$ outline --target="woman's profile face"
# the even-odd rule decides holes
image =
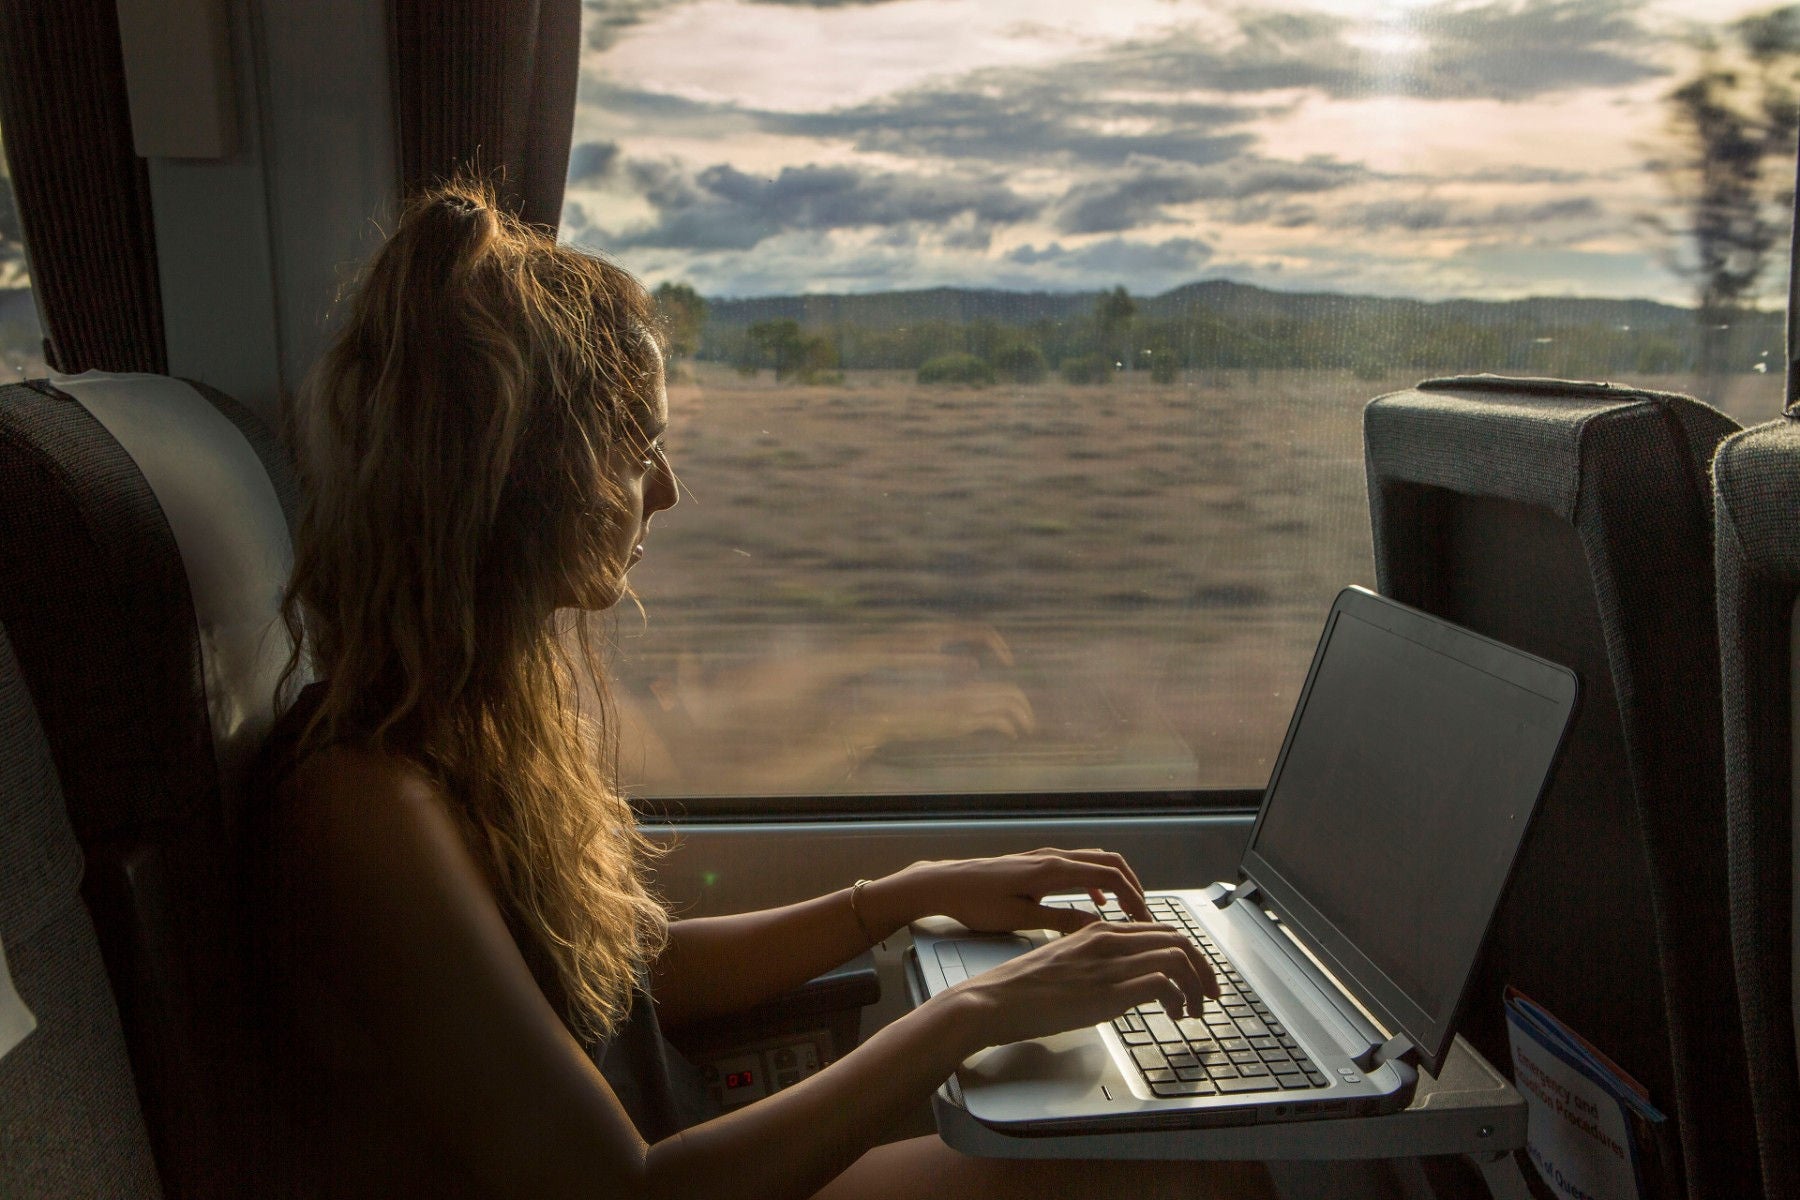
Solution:
[[[653,515],[677,503],[677,487],[665,443],[669,417],[666,384],[660,352],[654,349],[654,383],[640,429],[630,430],[609,449],[604,466],[614,495],[602,501],[606,519],[601,562],[571,606],[596,611],[611,607],[625,594],[626,574],[644,556],[644,541]]]

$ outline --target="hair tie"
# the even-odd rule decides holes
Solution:
[[[473,215],[481,212],[483,206],[466,196],[458,194],[451,194],[444,197],[445,203],[468,215]]]

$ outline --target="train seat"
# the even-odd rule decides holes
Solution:
[[[1800,1196],[1800,1069],[1796,1056],[1795,935],[1800,929],[1794,910],[1794,750],[1795,622],[1800,619],[1800,424],[1790,418],[1754,427],[1724,442],[1714,463],[1718,616],[1722,671],[1731,937],[1746,1040],[1751,1049],[1749,1076],[1766,1196]]]
[[[1727,927],[1724,793],[1708,465],[1717,444],[1738,427],[1727,416],[1686,397],[1607,385],[1473,376],[1437,380],[1371,401],[1365,412],[1364,435],[1377,576],[1381,592],[1577,670],[1584,691],[1563,757],[1525,844],[1478,970],[1463,1031],[1494,1063],[1511,1064],[1502,1004],[1504,985],[1513,984],[1603,1049],[1643,1084],[1676,1126],[1688,1200],[1754,1194],[1757,1175],[1742,1038],[1735,1011]]]
[[[0,1188],[4,1196],[106,1196],[129,1200],[155,1200],[161,1193],[116,1008],[92,923],[80,897],[81,853],[70,825],[48,746],[9,640],[0,630],[0,977],[0,990],[10,986],[22,1007],[0,1012]]]
[[[234,944],[227,836],[236,774],[270,722],[274,682],[288,650],[275,615],[291,557],[288,516],[294,499],[287,463],[272,434],[244,408],[210,388],[159,376],[90,374],[0,387],[0,615],[43,728],[85,870],[82,889],[119,1012],[149,1139],[165,1192],[175,1197],[263,1194],[251,1179],[266,1163],[266,1123]]]

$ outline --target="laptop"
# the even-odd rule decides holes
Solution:
[[[1336,596],[1234,881],[1147,897],[1157,919],[1185,927],[1211,959],[1224,994],[1198,1017],[1175,1020],[1151,1003],[1106,1024],[985,1050],[965,1061],[950,1084],[953,1096],[979,1121],[1011,1134],[1105,1132],[1373,1115],[1406,1107],[1420,1072],[1440,1073],[1473,967],[1577,704],[1574,672],[1354,586]],[[1050,940],[1055,932],[980,936],[944,919],[914,923],[914,987],[929,996]],[[1086,896],[1044,901],[1094,911]],[[1100,915],[1123,920],[1116,902]]]

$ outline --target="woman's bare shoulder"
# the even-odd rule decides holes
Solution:
[[[451,795],[424,769],[406,758],[336,746],[308,757],[289,777],[277,826],[280,919],[294,935],[282,941],[308,1000],[327,992],[368,1065],[357,1085],[375,1075],[378,1101],[413,1114],[428,1140],[483,1181],[488,1195],[577,1195],[573,1186],[545,1186],[546,1171],[566,1180],[604,1178],[640,1168],[641,1148],[628,1118],[539,986],[505,921],[497,890],[467,846]],[[545,1141],[547,1123],[564,1135]]]
[[[417,762],[404,756],[341,743],[324,748],[306,757],[286,778],[275,800],[279,831],[287,837],[326,836],[348,832],[368,833],[371,825],[396,832],[412,825],[422,832],[451,820],[451,800],[442,783]]]
[[[322,804],[391,803],[415,803],[428,799],[440,805],[446,803],[442,786],[422,765],[405,756],[344,743],[324,747],[306,757],[289,776],[286,784],[293,798],[309,806]]]
[[[401,756],[348,745],[323,748],[298,764],[277,793],[271,830],[274,854],[286,863],[288,883],[303,891],[327,890],[370,898],[371,891],[389,895],[401,889],[419,896],[464,893],[466,900],[491,905],[491,882],[469,851],[450,796],[441,782],[418,763]]]

